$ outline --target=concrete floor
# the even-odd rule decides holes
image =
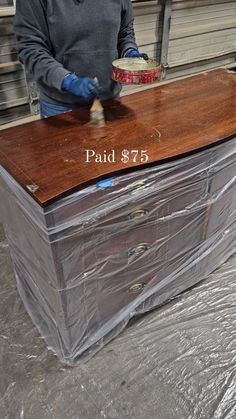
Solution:
[[[2,232],[0,232],[0,395],[0,419],[7,419],[151,419],[235,419],[236,415],[236,297],[236,257],[231,259],[224,266],[194,288],[162,307],[138,319],[87,363],[76,367],[64,367],[48,349],[29,318],[17,293],[8,247]]]

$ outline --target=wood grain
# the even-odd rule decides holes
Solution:
[[[89,109],[81,109],[65,114],[1,131],[0,136],[0,163],[34,198],[40,205],[45,206],[63,196],[96,180],[131,168],[144,166],[140,161],[124,164],[120,158],[120,154],[123,149],[134,150],[146,150],[149,157],[149,164],[184,154],[211,145],[236,135],[236,73],[225,70],[216,70],[131,95],[118,100],[104,102],[106,125],[101,128],[92,126],[89,121]],[[109,163],[85,163],[85,149],[91,149],[103,154],[104,150],[108,151],[115,150],[115,162]],[[33,192],[28,189],[28,185],[34,185],[38,189]]]

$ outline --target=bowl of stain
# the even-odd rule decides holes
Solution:
[[[113,61],[112,66],[112,79],[122,84],[146,84],[155,82],[160,80],[161,76],[161,67],[156,60],[152,59],[145,60],[142,58],[121,58]]]

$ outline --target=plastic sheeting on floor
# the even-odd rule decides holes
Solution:
[[[232,258],[206,280],[160,308],[138,318],[120,335],[106,346],[86,364],[71,368],[62,365],[52,353],[46,349],[45,344],[26,312],[18,295],[6,241],[0,241],[0,250],[0,413],[1,419],[95,419],[99,418],[116,419],[230,419],[236,418],[236,256]]]

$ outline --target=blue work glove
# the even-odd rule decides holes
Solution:
[[[125,53],[125,57],[139,58],[143,58],[143,59],[147,60],[149,59],[148,55],[144,53],[140,53],[137,49],[130,49]]]
[[[62,89],[71,93],[76,96],[78,96],[84,98],[87,102],[92,101],[95,96],[97,95],[98,91],[98,87],[96,81],[91,78],[87,77],[80,78],[74,74],[67,74],[63,80],[62,85]]]

